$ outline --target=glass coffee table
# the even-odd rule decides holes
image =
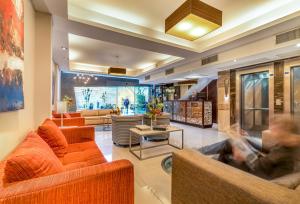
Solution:
[[[129,151],[140,160],[148,159],[159,156],[172,153],[173,152],[168,152],[157,154],[153,156],[143,157],[142,152],[143,154],[143,150],[155,148],[162,146],[168,145],[181,150],[184,148],[184,130],[180,128],[173,126],[168,126],[167,130],[140,130],[136,128],[131,128],[130,131]],[[168,138],[167,143],[161,144],[162,143],[158,144],[153,143],[153,145],[145,147],[144,148],[143,144],[148,141],[144,140],[144,137],[149,136],[155,137],[156,136],[160,136],[163,134],[168,133],[172,133],[173,132],[181,132],[181,146],[179,147],[174,145],[170,143],[170,140],[171,134],[170,134]],[[133,134],[137,135],[139,138],[139,143],[140,141],[139,147],[136,148],[132,148],[132,142],[131,144]],[[138,154],[134,153],[138,151]]]

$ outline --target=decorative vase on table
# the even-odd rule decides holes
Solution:
[[[157,119],[155,116],[154,120],[151,116],[151,126],[150,124],[151,128],[152,130],[153,128],[153,127],[157,125]]]
[[[146,115],[151,119],[151,128],[156,125],[156,122],[157,116],[162,114],[162,110],[164,106],[163,103],[162,104],[158,98],[154,98],[151,102],[148,103],[147,107],[147,111]]]

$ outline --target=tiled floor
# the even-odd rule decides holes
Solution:
[[[166,204],[171,203],[171,176],[162,170],[161,162],[167,155],[141,161],[132,155],[127,148],[120,147],[113,145],[111,137],[111,131],[103,131],[99,128],[97,128],[96,137],[96,141],[107,160],[112,161],[110,160],[126,159],[130,160],[134,165],[135,177],[135,204]],[[197,148],[220,141],[227,137],[222,133],[218,132],[216,127],[209,129],[202,129],[185,125],[175,123],[173,124],[184,129],[184,148]],[[174,148],[163,146],[163,148],[149,150],[145,152],[145,156],[151,155],[154,153],[160,153],[171,150],[176,151],[181,151]],[[172,144],[179,145],[181,141],[180,133],[172,133],[171,140],[170,140]]]

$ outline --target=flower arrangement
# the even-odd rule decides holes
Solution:
[[[162,110],[164,106],[164,105],[158,98],[154,98],[151,102],[149,102],[147,106],[148,110],[146,114],[149,117],[153,120],[155,121],[157,116],[162,114]]]
[[[121,113],[121,112],[118,106],[117,105],[116,109],[113,109],[112,113],[116,115],[120,115]]]
[[[72,106],[73,102],[73,99],[70,97],[66,95],[63,97],[63,101],[68,103],[67,104],[68,109]]]

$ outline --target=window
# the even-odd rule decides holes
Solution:
[[[75,96],[76,100],[76,104],[77,110],[91,109],[114,109],[119,107],[123,114],[142,114],[146,112],[147,102],[148,104],[151,89],[147,86],[130,86],[126,87],[122,86],[123,87],[74,87]]]

